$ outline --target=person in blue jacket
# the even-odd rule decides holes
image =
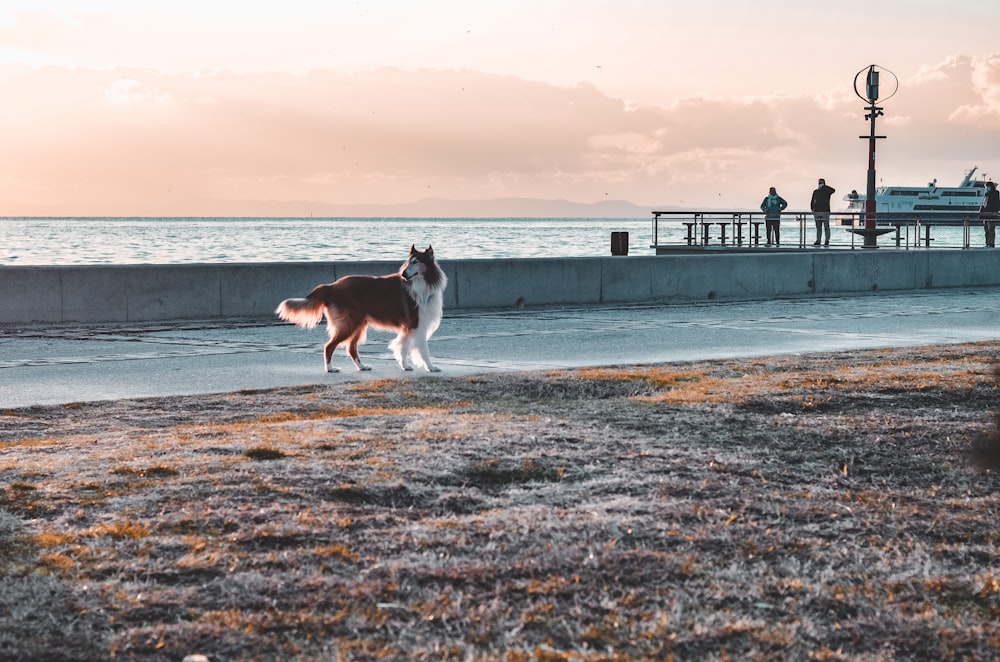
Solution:
[[[780,213],[787,208],[788,204],[777,192],[775,187],[770,187],[768,196],[764,198],[760,206],[761,210],[765,213],[766,243],[767,246],[776,245],[780,245]]]

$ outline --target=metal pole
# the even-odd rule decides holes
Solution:
[[[879,109],[874,104],[868,107],[870,122],[869,148],[867,178],[867,189],[865,205],[865,230],[873,230],[876,226],[876,174],[875,165],[876,143],[875,127],[876,113]],[[867,247],[870,234],[866,234],[865,238]]]
[[[870,100],[872,104],[865,109],[869,112],[866,118],[870,121],[869,145],[866,198],[865,203],[864,230],[864,248],[877,248],[877,239],[879,232],[876,231],[877,221],[876,182],[876,140],[886,138],[875,134],[876,118],[883,114],[882,108],[875,105],[874,100]],[[862,140],[867,137],[861,136]]]

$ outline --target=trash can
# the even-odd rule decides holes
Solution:
[[[628,255],[629,245],[629,233],[625,231],[611,232],[611,255]]]

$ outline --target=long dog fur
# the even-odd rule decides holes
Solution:
[[[421,252],[411,245],[409,257],[396,274],[379,277],[354,275],[341,278],[332,283],[317,286],[307,297],[287,299],[281,302],[275,312],[279,318],[305,328],[313,328],[326,316],[329,338],[324,347],[324,371],[338,371],[330,363],[337,347],[346,343],[348,353],[358,370],[370,370],[361,362],[357,346],[364,343],[368,326],[398,332],[389,347],[402,370],[412,370],[410,356],[431,373],[439,370],[430,359],[427,341],[440,325],[443,311],[443,292],[447,285],[447,278],[436,261],[432,246]]]

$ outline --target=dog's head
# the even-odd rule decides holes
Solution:
[[[408,260],[401,267],[400,274],[404,279],[409,281],[418,276],[426,276],[427,272],[435,271],[436,264],[432,246],[429,245],[425,251],[421,251],[415,248],[415,244],[411,246]]]

